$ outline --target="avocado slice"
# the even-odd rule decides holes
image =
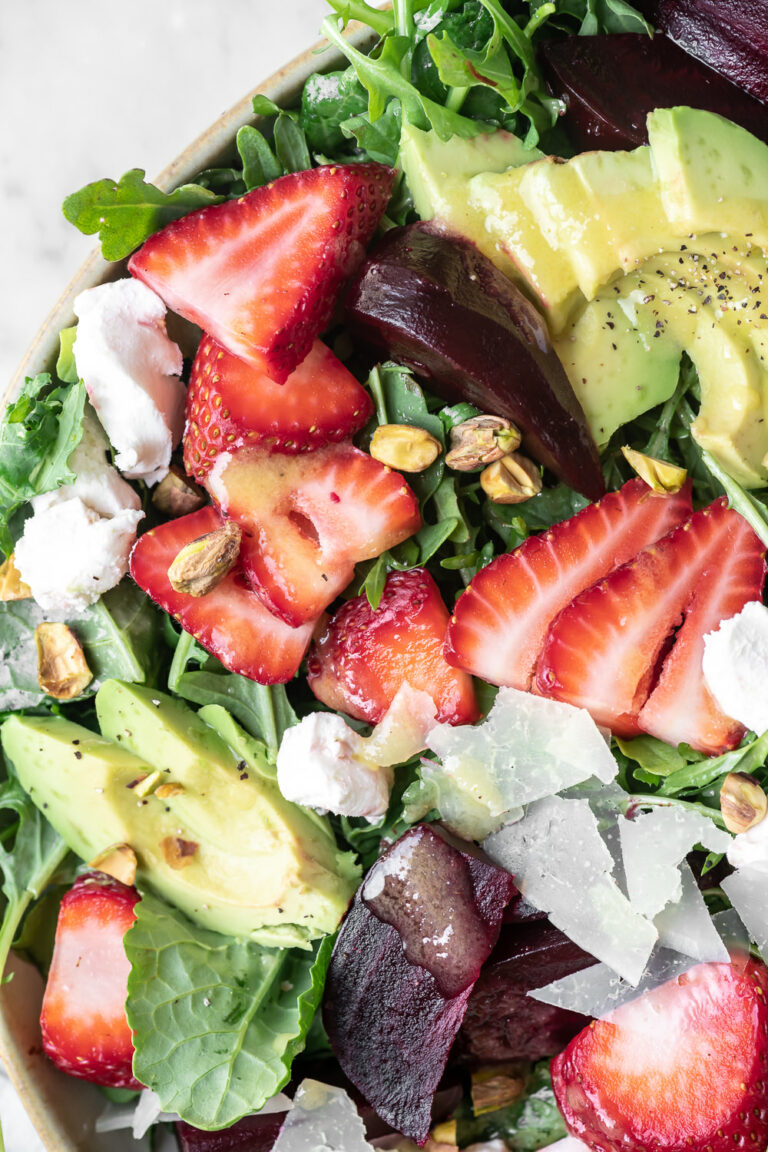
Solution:
[[[59,717],[12,716],[1,726],[0,739],[22,785],[76,854],[87,862],[115,843],[130,843],[138,858],[138,877],[204,927],[230,935],[248,937],[263,945],[309,947],[312,939],[335,930],[358,883],[360,874],[352,856],[338,851],[328,822],[282,798],[261,745],[233,727],[239,745],[235,750],[191,708],[163,693],[108,680],[96,696],[102,737]],[[142,794],[141,781],[157,773],[156,781],[181,787]],[[181,861],[173,848],[183,841]]]
[[[720,232],[746,238],[757,247],[768,248],[768,146],[745,129],[714,113],[686,107],[653,110],[647,120],[649,140],[660,184],[664,212],[672,227],[683,237],[693,234]]]

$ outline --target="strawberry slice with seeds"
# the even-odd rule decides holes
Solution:
[[[480,717],[470,676],[450,666],[443,657],[442,644],[449,615],[434,580],[424,569],[392,573],[387,577],[379,606],[374,611],[364,594],[348,602],[337,611],[313,647],[308,658],[308,682],[316,697],[328,706],[370,723],[380,721],[404,681],[431,695],[438,709],[438,721],[456,724],[472,724]]]
[[[639,714],[638,722],[641,729],[675,746],[684,742],[709,755],[717,755],[736,747],[746,733],[744,727],[724,714],[708,689],[702,673],[705,635],[717,628],[722,621],[739,613],[747,602],[761,600],[766,572],[765,547],[742,517],[731,512],[715,555],[697,582],[694,598],[663,666],[659,680]]]
[[[691,514],[690,483],[674,495],[656,494],[641,478],[636,478],[539,536],[532,536],[512,552],[499,557],[478,573],[456,604],[446,637],[446,657],[449,663],[495,684],[528,690],[551,620],[579,593],[630,559],[640,548],[660,538]]]
[[[41,1024],[44,1051],[59,1068],[71,1075],[105,1086],[138,1089],[142,1087],[132,1075],[133,1043],[125,1009],[130,968],[123,944],[125,934],[135,920],[134,906],[139,898],[137,891],[100,873],[81,875],[63,899],[59,911],[54,950],[42,1007]]]
[[[597,721],[619,735],[630,736],[640,731],[638,716],[650,694],[663,663],[666,667],[674,634],[687,614],[691,618],[679,657],[672,658],[672,685],[696,674],[689,666],[697,628],[716,617],[721,605],[725,616],[741,609],[744,590],[750,599],[756,598],[741,568],[741,549],[730,553],[737,540],[747,544],[750,531],[738,514],[728,508],[725,500],[718,500],[639,554],[612,574],[577,596],[552,622],[537,666],[536,691],[587,709]],[[746,566],[752,577],[758,571],[762,580],[762,547],[757,540],[750,546],[758,552]],[[689,731],[702,743],[702,736],[694,726],[702,710],[698,706]],[[734,597],[727,592],[731,574],[734,579]],[[660,698],[669,705],[668,686]],[[700,659],[697,674],[703,680]]]
[[[359,265],[387,204],[395,171],[380,164],[355,164],[344,166],[326,166],[287,175],[236,200],[201,209],[171,223],[147,240],[129,261],[129,271],[159,294],[171,309],[200,326],[227,349],[282,384],[309,352],[315,339],[329,323],[341,285]]]
[[[316,618],[352,580],[355,563],[376,557],[413,534],[421,525],[417,499],[402,477],[346,441],[299,456],[272,454],[266,449],[244,449],[221,457],[207,479],[209,490],[225,515],[237,522],[242,530],[241,560],[244,573],[269,610],[294,628]]]
[[[570,1133],[596,1152],[724,1152],[737,1148],[764,1149],[768,1138],[768,972],[764,965],[751,960],[742,971],[730,964],[702,964],[621,1007],[584,1029],[551,1064],[555,1096]]]
[[[221,526],[224,521],[213,507],[207,506],[201,510],[163,524],[140,537],[131,553],[130,570],[135,581],[158,605],[171,615],[230,671],[239,673],[261,684],[284,683],[295,675],[310,641],[314,622],[302,628],[291,628],[271,614],[248,584],[239,567],[233,568],[211,592],[198,597],[175,591],[168,577],[168,568],[184,546]]]
[[[187,472],[202,483],[219,453],[243,446],[259,444],[284,452],[297,453],[348,437],[365,423],[373,412],[373,403],[369,395],[332,352],[317,339],[307,356],[282,385],[277,384],[265,374],[228,352],[211,337],[203,336],[191,372],[186,405],[186,427],[184,435],[184,462]]]

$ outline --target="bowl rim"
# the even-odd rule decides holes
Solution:
[[[38,1021],[45,983],[35,967],[11,951],[5,971],[5,983],[0,986],[0,1059],[47,1152],[138,1152],[147,1145],[126,1132],[95,1133],[94,1122],[108,1101],[94,1086],[61,1073],[43,1054]],[[315,71],[324,72],[347,64],[342,55],[325,40],[319,40],[260,83],[219,117],[161,171],[153,183],[166,192],[192,179],[199,172],[218,163],[232,148],[235,131],[244,124],[259,124],[262,119],[252,112],[252,97],[261,93],[282,107],[294,102],[308,76]],[[59,353],[59,332],[75,323],[73,300],[82,291],[125,275],[127,261],[107,262],[96,247],[81,264],[40,327],[4,391],[3,404],[19,392],[25,377],[51,370]],[[352,21],[344,35],[355,47],[367,47],[376,39],[369,28]]]

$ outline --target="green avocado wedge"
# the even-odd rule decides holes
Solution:
[[[204,928],[274,947],[310,947],[312,940],[335,930],[358,883],[359,871],[352,856],[338,851],[328,822],[282,798],[262,746],[232,724],[241,745],[236,752],[190,708],[165,694],[108,680],[95,697],[102,736],[58,717],[11,716],[0,729],[3,750],[26,791],[76,854],[88,862],[116,844],[130,844],[138,860],[137,877]]]

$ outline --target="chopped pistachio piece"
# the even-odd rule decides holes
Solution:
[[[506,1065],[480,1067],[471,1073],[471,1094],[473,1111],[475,1116],[505,1107],[513,1103],[525,1093],[526,1081],[519,1068]]]
[[[126,885],[131,886],[135,883],[137,868],[137,858],[133,849],[127,844],[117,844],[107,849],[89,862],[89,867],[106,874]]]
[[[415,473],[423,471],[436,460],[441,450],[441,442],[422,427],[399,424],[386,424],[378,427],[373,435],[370,446],[370,456],[391,468],[401,471]]]
[[[156,788],[155,795],[159,800],[166,800],[179,795],[183,794],[185,790],[183,785],[175,782],[163,784]]]
[[[721,811],[726,828],[734,834],[745,832],[762,822],[768,812],[768,799],[761,785],[748,773],[732,772],[725,777],[720,794]]]
[[[169,581],[176,591],[197,597],[204,596],[215,588],[233,567],[238,557],[241,539],[241,531],[238,524],[227,520],[222,526],[190,542],[177,555],[168,570]]]
[[[627,461],[637,474],[656,492],[671,494],[678,493],[687,479],[687,471],[683,468],[644,454],[625,445],[621,451]]]
[[[199,846],[196,842],[187,840],[177,836],[168,836],[161,841],[160,845],[167,863],[173,870],[180,870],[192,864]]]
[[[460,471],[471,471],[494,462],[518,448],[521,442],[521,435],[518,429],[505,418],[488,415],[478,415],[451,428],[451,449],[446,456],[446,463],[450,468]]]
[[[21,577],[15,565],[12,553],[0,566],[0,602],[6,602],[29,599],[33,596],[31,590]]]
[[[179,465],[172,464],[167,474],[154,490],[152,496],[152,504],[163,514],[172,519],[197,511],[206,504],[207,498],[205,493],[184,471]]]
[[[542,489],[542,483],[540,469],[533,461],[518,453],[509,453],[486,468],[480,475],[481,486],[488,497],[493,503],[508,504],[520,503],[538,494]]]
[[[65,623],[47,622],[37,626],[35,633],[38,661],[38,683],[47,694],[57,699],[68,700],[80,696],[93,678],[81,647],[71,630]]]
[[[143,798],[151,794],[164,777],[161,771],[155,770],[142,778],[136,785],[134,790],[136,795]]]
[[[454,1149],[458,1152],[457,1139],[457,1125],[456,1120],[447,1120],[436,1125],[429,1134],[431,1143],[430,1147],[436,1150],[438,1149],[443,1150]]]

